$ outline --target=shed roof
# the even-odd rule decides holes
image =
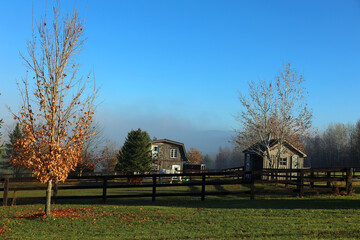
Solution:
[[[249,148],[244,150],[243,153],[258,154],[258,152],[254,149],[258,149],[262,152],[266,151],[265,150],[265,147],[261,144],[259,143],[257,143],[255,144]],[[303,152],[287,141],[285,139],[284,144],[284,146],[291,150],[295,151],[296,152],[302,157],[307,157],[307,155]],[[278,144],[278,140],[271,140],[270,143],[270,150],[271,150],[277,147]]]

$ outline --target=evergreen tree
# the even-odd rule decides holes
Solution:
[[[3,152],[3,146],[2,139],[2,135],[1,131],[0,132],[0,160],[2,158]],[[3,124],[3,119],[0,119],[0,129],[1,130]],[[1,96],[1,92],[0,94]]]
[[[13,166],[9,161],[11,156],[17,156],[19,153],[15,151],[14,152],[13,145],[16,143],[17,139],[23,138],[23,136],[22,132],[18,123],[17,123],[14,129],[9,135],[9,142],[5,144],[5,152],[7,160],[7,161],[2,164],[2,168],[5,169],[11,170],[15,177],[19,177],[21,173],[25,170],[23,167],[19,166]]]
[[[131,172],[142,172],[146,171],[151,170],[151,165],[152,161],[151,154],[151,139],[149,135],[146,131],[142,131],[140,128],[137,130],[133,130],[129,132],[124,144],[124,145],[119,153],[118,158],[118,163],[116,167],[116,171]]]
[[[214,163],[209,154],[206,154],[204,158],[204,162],[206,166],[206,169],[212,169],[213,167],[213,165]]]

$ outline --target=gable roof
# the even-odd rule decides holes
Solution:
[[[244,150],[243,153],[258,154],[255,149],[260,149],[261,152],[263,152],[265,151],[265,147],[261,144],[259,143],[257,143],[255,144],[249,148]],[[295,151],[296,152],[302,157],[307,157],[307,155],[303,152],[290,143],[288,141],[284,140],[284,146],[291,150]],[[278,144],[278,140],[271,140],[270,143],[270,150],[271,150],[277,147]]]
[[[183,161],[188,161],[186,154],[186,152],[184,144],[180,142],[172,141],[174,140],[164,139],[158,139],[160,140],[155,140],[150,143],[153,145],[155,145],[161,143],[169,144],[178,146],[180,150],[180,153],[182,157],[185,160]]]

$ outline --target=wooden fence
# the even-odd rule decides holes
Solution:
[[[253,200],[257,194],[268,193],[295,193],[301,198],[306,192],[329,192],[337,189],[348,195],[352,194],[354,171],[352,168],[337,169],[303,169],[299,170],[283,169],[267,169],[259,171],[244,171],[240,168],[235,168],[224,171],[218,172],[180,173],[182,174],[150,174],[128,175],[91,176],[79,177],[69,177],[64,184],[54,184],[52,200],[55,202],[60,199],[83,199],[96,198],[101,199],[104,204],[108,198],[128,198],[151,197],[154,202],[157,197],[172,196],[199,196],[203,202],[206,195],[248,194]],[[35,178],[3,178],[3,188],[0,188],[3,193],[3,206],[7,205],[9,201],[14,200],[15,196],[9,199],[9,192],[27,191],[46,190],[46,186],[31,186],[31,183],[36,183]],[[97,195],[75,196],[62,196],[57,193],[62,190],[71,190],[92,189],[102,189],[102,194]],[[249,188],[248,190],[236,191],[206,191],[206,186],[227,185],[238,185],[243,184]],[[160,188],[167,187],[171,189],[179,186],[200,186],[200,192],[158,192]],[[109,194],[108,189],[125,189],[149,189],[148,193],[134,194]],[[257,184],[284,184],[287,188],[273,191],[256,189]],[[17,200],[42,200],[46,197],[17,197]],[[141,179],[143,184],[126,184],[131,179]],[[169,179],[179,179],[181,178],[189,180],[169,183]],[[10,184],[19,184],[22,186],[11,187]],[[336,184],[344,182],[341,186]]]

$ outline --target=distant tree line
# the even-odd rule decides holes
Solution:
[[[224,169],[228,168],[239,167],[244,165],[244,161],[242,151],[237,148],[231,149],[228,146],[224,147],[225,148],[220,147],[218,152],[216,155],[214,167],[216,169]]]
[[[306,140],[306,152],[312,168],[331,167],[360,167],[360,120],[358,120],[356,124],[331,123],[324,132],[318,133]]]

